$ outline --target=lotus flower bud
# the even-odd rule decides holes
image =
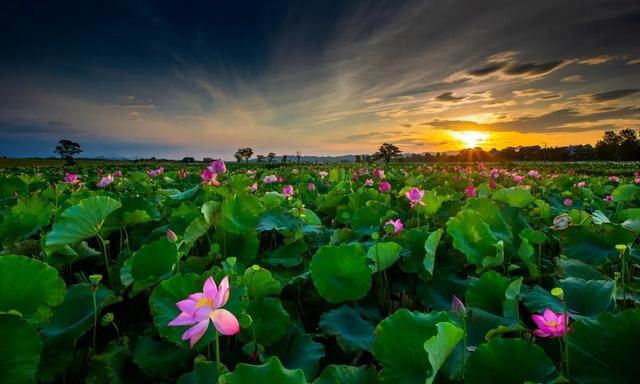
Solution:
[[[177,236],[176,233],[169,229],[167,229],[166,234],[167,239],[171,242],[175,242],[177,240]]]
[[[559,215],[554,219],[553,224],[550,229],[557,230],[563,230],[567,228],[571,223],[572,222],[571,218],[568,214],[564,213],[560,215]]]

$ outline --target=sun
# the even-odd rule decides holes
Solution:
[[[457,140],[463,144],[465,148],[473,148],[484,142],[489,138],[489,134],[484,132],[472,131],[461,131],[457,132],[452,132],[451,135]]]

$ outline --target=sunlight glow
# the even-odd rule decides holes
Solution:
[[[461,131],[457,132],[450,132],[453,137],[464,145],[464,148],[473,148],[486,141],[489,137],[489,133],[474,131]]]

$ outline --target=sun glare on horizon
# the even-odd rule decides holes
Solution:
[[[487,141],[489,137],[489,133],[484,132],[472,131],[460,131],[456,132],[451,132],[451,135],[459,142],[464,145],[464,148],[473,148]]]

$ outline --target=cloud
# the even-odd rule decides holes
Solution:
[[[626,64],[629,65],[636,65],[640,64],[640,58],[636,59],[634,59],[627,62]]]
[[[453,96],[453,92],[446,92],[444,93],[439,95],[435,97],[435,100],[443,102],[447,102],[456,103],[461,101],[465,99],[465,97],[459,97]]]
[[[567,76],[562,78],[561,82],[564,83],[575,83],[584,82],[586,81],[583,77],[582,75],[574,75],[570,76]]]
[[[576,64],[593,65],[597,65],[606,63],[613,60],[617,59],[617,57],[615,56],[608,55],[604,54],[606,55],[601,55],[583,59],[578,60]]]
[[[635,94],[640,92],[640,89],[619,89],[621,90],[616,90],[600,93],[598,93],[591,95],[591,100],[594,102],[603,102],[615,100],[627,97]]]
[[[517,98],[521,98],[525,99],[523,102],[524,105],[530,105],[538,102],[556,100],[561,98],[561,95],[552,91],[545,90],[532,88],[527,88],[529,89],[517,90],[512,91],[513,95]]]
[[[501,132],[541,133],[562,132],[585,132],[591,130],[599,130],[603,127],[597,124],[599,121],[617,119],[640,119],[640,107],[623,107],[605,111],[586,114],[581,114],[577,109],[563,109],[536,116],[525,116],[517,118],[513,120],[490,123],[478,123],[473,121],[463,120],[434,120],[423,123],[423,125],[441,129],[458,130],[471,130]]]
[[[157,109],[157,107],[154,103],[142,101],[138,99],[134,96],[120,96],[116,98],[119,100],[116,104],[117,106],[130,107],[144,108],[153,109]]]

